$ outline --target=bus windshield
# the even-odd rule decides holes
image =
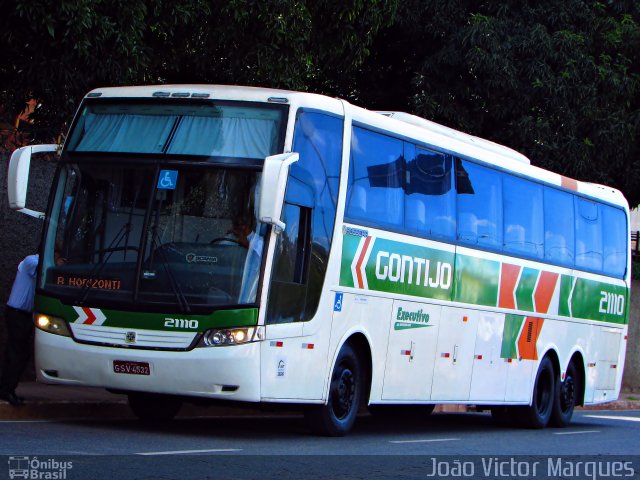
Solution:
[[[44,253],[41,286],[45,291],[82,306],[86,302],[127,306],[133,303],[186,312],[213,306],[251,304],[255,303],[261,261],[264,229],[256,218],[256,187],[261,173],[252,170],[223,168],[182,163],[178,166],[146,163],[83,163],[62,164]]]

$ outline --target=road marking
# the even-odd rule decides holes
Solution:
[[[600,433],[600,431],[594,430],[582,430],[584,431],[580,431],[560,432],[552,432],[552,434],[557,435],[568,435],[583,434],[596,433]]]
[[[136,453],[136,455],[148,456],[165,455],[193,454],[196,453],[220,453],[235,452],[243,450],[241,449],[205,449],[203,450],[190,450],[172,451],[150,452],[146,452]]]
[[[400,440],[390,441],[389,443],[399,444],[412,443],[424,443],[439,442],[458,441],[461,439],[457,438],[442,438],[440,439],[427,439],[405,440]]]
[[[619,416],[607,415],[585,415],[585,417],[604,419],[616,420],[620,420],[636,422],[640,422],[640,417]]]

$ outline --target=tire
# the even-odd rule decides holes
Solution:
[[[304,413],[309,426],[314,433],[325,436],[344,436],[350,431],[355,422],[361,401],[363,380],[364,376],[359,358],[350,345],[345,344],[339,353],[332,373],[327,404],[325,405],[309,407]]]
[[[523,427],[535,429],[545,428],[549,424],[553,410],[555,395],[555,375],[553,365],[549,357],[545,356],[540,363],[536,377],[531,405],[527,407],[514,407],[514,413],[516,418]]]
[[[556,376],[554,402],[551,420],[551,424],[557,427],[567,427],[570,423],[581,387],[577,369],[572,361],[568,367],[566,372],[564,381],[561,380],[559,375]]]
[[[128,395],[128,403],[131,410],[137,418],[146,423],[153,423],[170,421],[176,416],[182,405],[182,401],[178,398],[167,395],[143,393],[132,393]]]

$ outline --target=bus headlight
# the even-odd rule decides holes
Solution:
[[[65,320],[60,318],[42,314],[37,314],[35,324],[37,328],[46,332],[64,336],[71,336],[68,326]]]
[[[204,332],[197,346],[200,347],[207,347],[226,346],[259,341],[264,339],[264,326],[256,327],[243,327],[233,328],[211,329]]]

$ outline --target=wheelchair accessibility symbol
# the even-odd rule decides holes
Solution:
[[[178,174],[178,170],[161,170],[158,180],[157,187],[158,189],[171,190],[177,189],[176,188]]]
[[[343,293],[341,293],[337,292],[335,296],[334,305],[334,311],[339,312],[342,310],[343,298]]]

